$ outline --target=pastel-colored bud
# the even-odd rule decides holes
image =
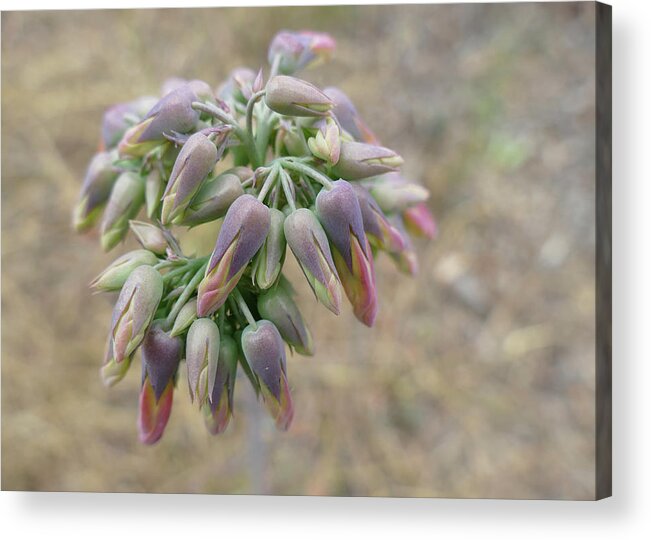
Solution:
[[[180,338],[171,336],[163,330],[160,324],[154,323],[147,332],[142,345],[142,382],[138,423],[140,441],[145,444],[153,444],[159,440],[163,433],[171,412],[173,397],[174,378],[182,356],[183,343]]]
[[[400,252],[405,246],[404,240],[399,230],[393,226],[365,187],[356,183],[352,185],[359,202],[363,221],[364,229],[371,244],[378,248],[382,249],[389,252]]]
[[[213,179],[204,183],[186,208],[179,224],[191,227],[218,219],[224,216],[229,208],[237,198],[244,194],[240,178],[235,174],[230,172],[226,172]]]
[[[99,291],[113,291],[121,289],[129,276],[135,268],[144,265],[152,266],[158,263],[159,259],[151,252],[145,249],[139,249],[127,253],[121,256],[114,261],[95,278],[90,284],[91,287]]]
[[[268,82],[266,88],[265,102],[269,108],[278,113],[289,116],[309,117],[325,115],[332,107],[332,101],[320,89],[306,81],[288,76],[281,75],[271,78]]]
[[[297,306],[292,297],[289,288],[285,286],[285,280],[281,280],[276,287],[261,294],[258,298],[257,307],[261,316],[275,324],[284,340],[302,355],[314,355],[314,350],[312,337]]]
[[[252,95],[252,87],[256,77],[256,72],[246,67],[240,67],[233,70],[226,81],[216,91],[217,96],[222,100],[226,100],[233,99],[242,103],[246,103]]]
[[[390,172],[397,170],[403,163],[403,158],[393,151],[384,147],[357,142],[343,141],[341,145],[339,161],[333,168],[333,172],[337,175],[347,180],[357,180]]]
[[[425,203],[420,203],[408,208],[401,214],[407,231],[415,236],[423,237],[433,239],[437,236],[437,224],[432,214]]]
[[[270,212],[268,207],[263,204],[251,195],[245,194],[236,199],[228,210],[218,236],[217,242],[207,267],[205,276],[198,288],[198,315],[203,318],[215,311],[222,305],[241,277],[249,262],[263,244],[270,228]]]
[[[335,49],[336,42],[329,34],[309,31],[292,32],[288,31],[282,31],[275,35],[269,46],[268,55],[268,62],[273,65],[275,57],[279,57],[278,66],[279,73],[289,75],[307,67],[315,65],[328,58]]]
[[[316,197],[316,212],[333,247],[333,259],[346,294],[353,307],[356,317],[369,327],[373,325],[377,311],[377,297],[372,252],[364,231],[362,215],[358,199],[350,183],[340,180],[333,183],[332,189],[322,189]]]
[[[340,131],[337,125],[332,118],[327,118],[322,120],[316,135],[307,141],[308,146],[313,155],[327,162],[328,164],[333,165],[339,162],[341,141],[340,138]]]
[[[109,337],[107,347],[103,364],[100,370],[101,379],[105,386],[112,387],[124,378],[130,366],[132,360],[132,356],[127,357],[121,362],[116,362],[113,356],[113,351],[110,336]]]
[[[111,192],[101,223],[101,244],[104,251],[109,251],[123,239],[128,231],[129,221],[137,215],[144,201],[144,179],[135,172],[124,172],[118,178]]]
[[[428,190],[418,184],[410,183],[405,180],[397,173],[391,173],[379,177],[372,182],[369,187],[369,191],[383,210],[388,213],[400,213],[410,207],[423,202],[427,200],[429,196]]]
[[[112,164],[117,157],[114,153],[100,152],[92,158],[86,173],[73,214],[73,225],[78,232],[86,231],[94,225],[99,217],[102,209],[109,198],[112,189],[119,174],[119,170]]]
[[[204,403],[203,408],[205,424],[210,433],[216,435],[225,431],[232,415],[233,407],[233,399],[238,359],[238,348],[234,339],[229,336],[223,336],[219,346],[219,356],[214,374],[206,372],[210,388],[208,399]]]
[[[357,141],[375,145],[379,144],[379,140],[365,123],[358,113],[356,108],[348,96],[342,91],[335,87],[329,87],[324,89],[324,93],[334,102],[333,113],[339,122],[342,128],[352,136]]]
[[[193,402],[196,398],[200,405],[213,391],[211,381],[214,385],[220,349],[220,332],[215,322],[209,318],[199,318],[194,321],[188,331],[186,342],[186,359],[190,396]],[[206,370],[202,381],[201,373]]]
[[[118,147],[121,156],[128,157],[141,157],[154,148],[165,141],[164,134],[169,134],[173,132],[186,133],[192,130],[199,120],[199,112],[192,108],[192,103],[199,99],[189,84],[185,84],[164,96],[149,112],[141,122],[128,130],[124,135]]]
[[[168,246],[168,243],[161,229],[149,223],[133,220],[129,220],[129,226],[139,243],[147,250],[159,255],[165,254]]]
[[[163,279],[159,272],[150,266],[142,265],[132,271],[121,290],[119,297],[114,307],[111,328],[111,344],[116,362],[120,362],[133,353],[140,344],[161,300],[163,292]]]
[[[389,253],[397,267],[402,272],[414,276],[417,274],[419,269],[418,260],[411,238],[405,229],[403,221],[400,216],[394,215],[390,217],[392,223],[401,234],[404,240],[404,248],[399,252]]]
[[[233,174],[239,178],[242,182],[250,178],[254,175],[254,171],[250,167],[246,166],[237,166],[232,168],[225,171],[221,174]]]
[[[219,154],[215,145],[204,133],[198,132],[191,136],[183,146],[174,165],[163,196],[162,203],[161,220],[163,224],[167,224],[182,216],[185,210],[217,162]]]
[[[335,314],[339,314],[341,299],[340,281],[336,271],[326,234],[321,224],[313,212],[304,208],[299,208],[293,212],[285,219],[284,230],[287,243],[292,251],[318,300]]]
[[[173,337],[180,335],[197,319],[197,300],[195,298],[188,301],[180,310],[174,322],[170,335]]]
[[[297,157],[310,155],[310,150],[305,137],[302,132],[302,128],[291,123],[281,121],[280,126],[277,132],[276,145],[280,148],[282,144],[290,155]]]
[[[110,149],[116,146],[127,130],[141,119],[158,101],[156,97],[150,96],[144,96],[130,102],[117,104],[110,107],[106,110],[103,116],[101,131],[102,141],[105,148]]]
[[[210,103],[214,105],[216,102],[214,94],[212,89],[209,84],[204,81],[197,79],[189,81],[188,86],[193,90],[197,97],[199,101]]]
[[[271,208],[270,211],[270,227],[265,242],[257,255],[254,267],[254,274],[255,284],[262,289],[268,289],[276,282],[281,271],[285,256],[286,250],[286,242],[284,232],[284,227],[285,215],[281,210]]]
[[[286,374],[286,361],[284,344],[281,336],[275,325],[267,320],[260,320],[254,326],[247,326],[242,333],[241,339],[242,351],[250,367],[258,380],[264,402],[278,429],[287,430],[293,418],[294,410]]]
[[[146,214],[151,220],[155,216],[160,204],[166,185],[160,171],[157,167],[154,167],[147,175],[145,183],[145,194]]]

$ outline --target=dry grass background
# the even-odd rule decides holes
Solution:
[[[546,498],[592,498],[594,491],[594,201],[594,6],[590,4],[537,4],[2,13],[2,489],[51,490]],[[96,147],[102,110],[112,103],[155,92],[166,77],[176,75],[217,83],[239,64],[263,65],[267,41],[281,28],[305,28],[330,31],[340,44],[334,62],[304,76],[318,84],[336,84],[350,94],[383,142],[405,155],[407,173],[420,179],[432,191],[431,206],[442,230],[436,243],[418,243],[422,271],[415,280],[397,273],[386,257],[377,264],[381,307],[376,329],[366,330],[348,312],[337,318],[315,305],[304,282],[298,288],[319,349],[315,358],[291,357],[288,366],[298,412],[289,434],[276,433],[254,402],[245,380],[236,389],[236,418],[225,435],[211,439],[189,402],[182,377],[166,436],[153,448],[138,445],[135,427],[139,371],[136,367],[116,389],[104,390],[98,376],[111,309],[110,299],[90,295],[86,283],[133,240],[108,255],[101,253],[95,234],[78,238],[70,229],[70,213],[87,163]]]

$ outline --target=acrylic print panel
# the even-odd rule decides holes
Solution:
[[[2,488],[6,490],[416,497],[594,499],[610,494],[610,8],[592,3],[528,3],[99,11],[11,12],[2,16],[2,259]]]

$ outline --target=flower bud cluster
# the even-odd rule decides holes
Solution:
[[[141,247],[119,257],[91,282],[92,289],[117,295],[100,375],[108,387],[123,379],[139,350],[142,375],[138,419],[139,440],[148,445],[160,440],[169,419],[179,376],[187,378],[190,398],[201,411],[210,434],[223,433],[232,418],[238,373],[245,374],[278,428],[288,430],[294,416],[294,403],[289,382],[286,350],[307,356],[315,354],[314,338],[296,301],[294,288],[282,271],[289,251],[296,259],[316,300],[337,316],[348,304],[357,320],[372,327],[380,310],[374,260],[383,251],[405,272],[414,273],[418,265],[412,236],[434,238],[437,227],[427,206],[428,190],[407,180],[400,171],[402,156],[380,143],[343,90],[332,87],[322,90],[297,76],[297,72],[326,58],[334,51],[335,41],[326,33],[281,31],[273,40],[268,51],[270,71],[237,68],[215,89],[204,81],[175,78],[164,82],[159,98],[145,97],[110,107],[104,115],[100,133],[100,150],[90,162],[73,214],[73,226],[81,233],[98,226],[101,246],[106,252],[115,248],[131,232]],[[185,255],[173,229],[191,229],[217,220],[220,224],[211,254]]]

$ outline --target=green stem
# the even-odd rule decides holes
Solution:
[[[317,170],[310,166],[290,158],[281,158],[283,167],[285,167],[304,174],[319,183],[327,189],[332,189],[333,185],[332,180]]]
[[[186,286],[184,290],[175,303],[172,309],[166,318],[165,325],[168,329],[172,325],[182,308],[190,298],[203,278],[207,261],[201,265],[190,282]]]
[[[276,181],[278,174],[278,167],[274,166],[270,172],[265,180],[261,189],[258,195],[258,201],[263,202],[269,191],[273,186]]]
[[[249,325],[251,325],[255,329],[257,328],[257,324],[244,299],[240,291],[236,287],[233,291],[233,296],[240,310],[246,319]]]
[[[281,169],[281,183],[285,196],[290,207],[292,211],[296,211],[296,206],[294,198],[289,187],[289,183],[291,180],[288,173],[283,169]]]
[[[265,95],[266,91],[264,89],[252,95],[247,104],[246,115],[246,127],[247,133],[249,138],[253,140],[253,110],[255,105],[260,98]]]
[[[270,75],[269,77],[270,79],[278,74],[278,70],[280,65],[281,58],[281,54],[276,54],[273,59],[271,66]]]

